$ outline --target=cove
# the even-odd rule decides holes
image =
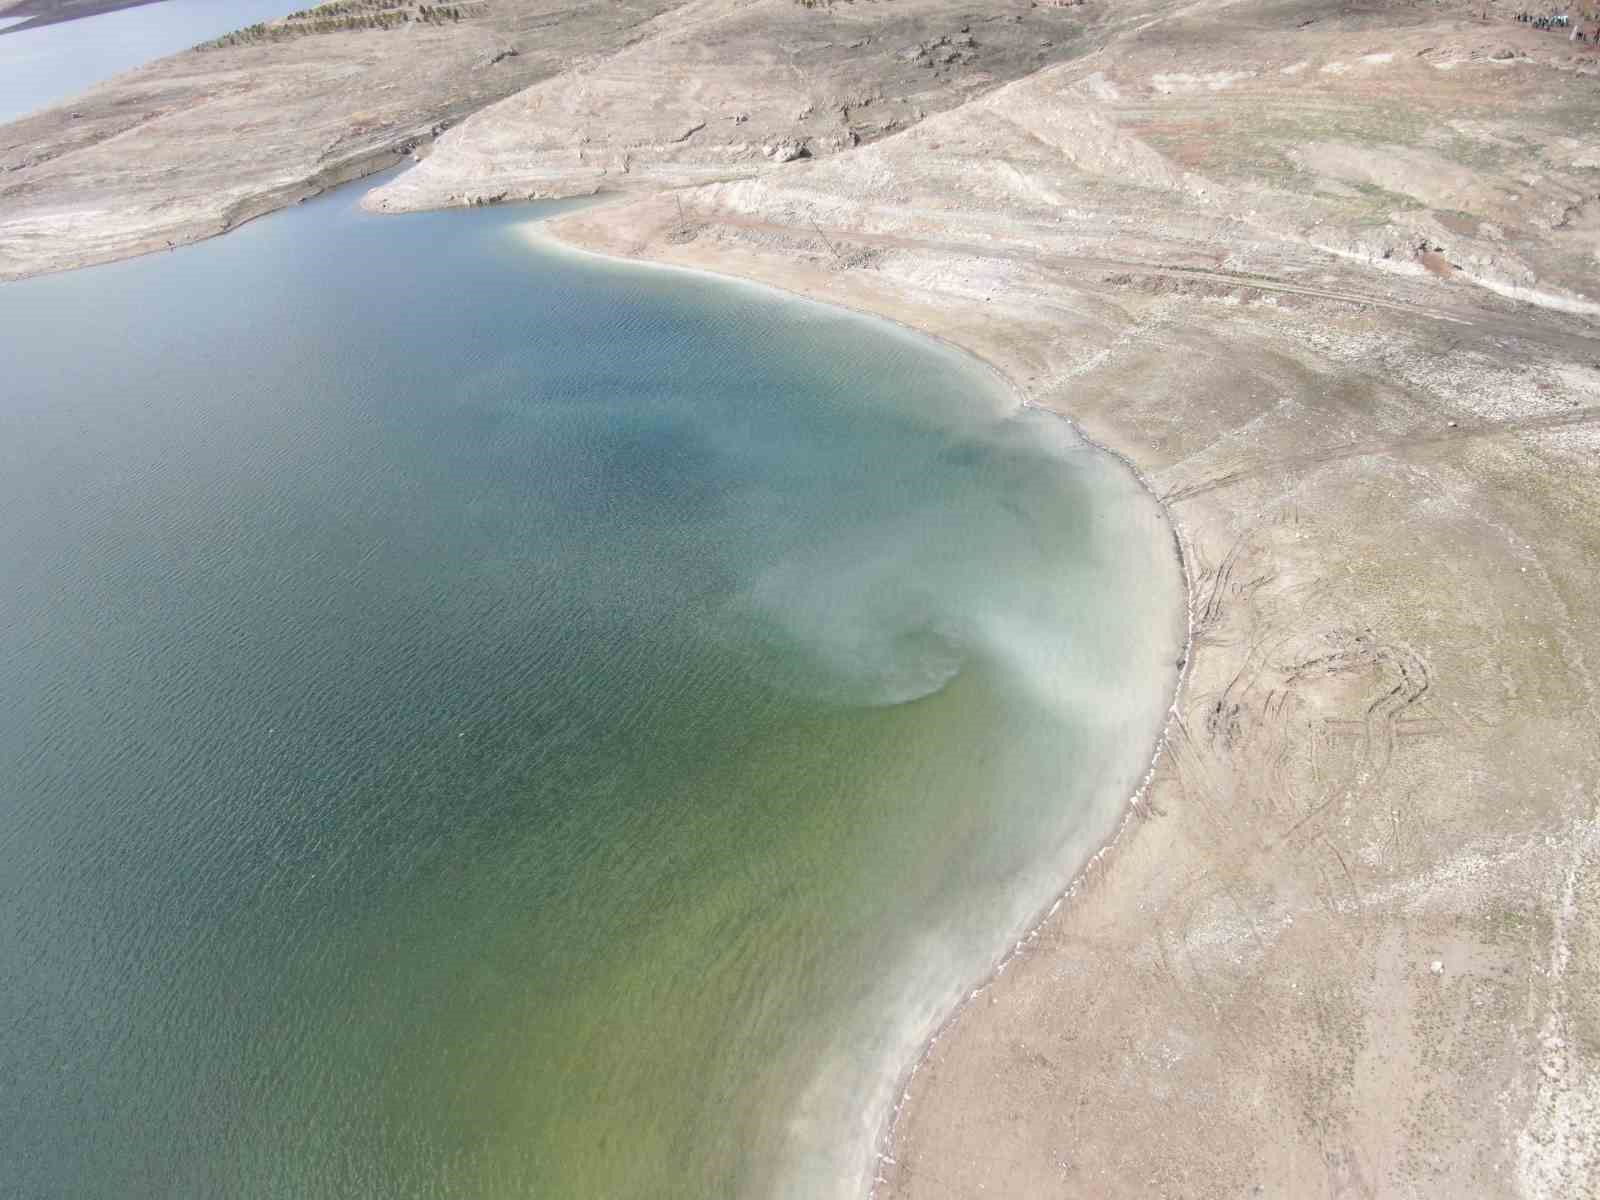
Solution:
[[[0,287],[0,673],[0,1124],[0,1173],[19,1195],[398,1197],[855,1195],[867,1186],[875,1128],[924,1037],[1115,827],[1163,722],[1182,633],[1182,584],[1159,508],[1127,472],[1052,416],[1026,410],[977,362],[895,326],[728,282],[531,248],[527,208],[372,218],[343,191],[178,252]]]

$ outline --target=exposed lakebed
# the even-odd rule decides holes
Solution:
[[[519,234],[536,209],[371,218],[344,191],[177,253],[0,287],[0,352],[8,366],[0,448],[0,1045],[4,1170],[23,1194],[362,1197],[825,1195],[857,1189],[895,1080],[929,1028],[1112,828],[1147,762],[1174,676],[1182,623],[1180,574],[1160,512],[1127,471],[1049,415],[1025,410],[975,361],[895,327],[732,283],[537,249]]]

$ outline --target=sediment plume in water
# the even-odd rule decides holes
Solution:
[[[10,681],[0,714],[0,1034],[14,1082],[0,1098],[23,1193],[374,1196],[841,1194],[856,1189],[895,1079],[932,1025],[1115,824],[1161,722],[1181,630],[1181,586],[1158,509],[1127,472],[1047,415],[1021,410],[979,364],[900,329],[744,286],[529,249],[515,209],[370,219],[339,193],[181,253],[0,288],[0,350],[15,368],[12,432],[0,446],[0,653]]]

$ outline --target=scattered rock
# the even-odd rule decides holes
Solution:
[[[783,163],[811,156],[804,142],[797,139],[782,139],[763,147],[763,151],[767,158],[776,163]]]

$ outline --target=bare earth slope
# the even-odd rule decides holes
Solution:
[[[125,257],[206,237],[340,182],[391,165],[430,140],[437,129],[498,98],[569,67],[582,56],[612,50],[651,31],[651,20],[675,7],[673,0],[464,0],[462,21],[314,32],[296,27],[285,38],[184,52],[109,81],[70,102],[0,127],[0,279]],[[356,15],[412,14],[415,9],[375,0]]]
[[[1075,7],[1037,7],[1023,0],[978,5],[950,0],[874,0],[807,7],[790,0],[699,0],[683,10],[671,29],[626,51],[509,98],[469,119],[443,139],[427,162],[371,196],[370,206],[390,210],[438,207],[490,198],[554,196],[749,176],[793,158],[827,155],[893,133],[1001,83],[1080,52],[1086,28]]]
[[[885,134],[1072,53],[1081,24],[1071,8],[1032,8],[1023,0],[977,7],[959,0],[876,0],[810,8],[786,0],[477,0],[435,6],[453,17],[426,21],[412,0],[339,0],[324,9],[161,61],[107,82],[68,103],[0,128],[0,280],[124,257],[212,235],[334,184],[427,153],[434,136],[465,116],[504,98],[514,136],[501,140],[499,119],[474,120],[471,134],[445,138],[438,159],[394,186],[395,207],[423,207],[551,193],[571,194],[665,180],[744,176],[797,154],[819,155]]]
[[[883,1196],[1589,1197],[1600,1179],[1600,609],[1600,310],[1595,59],[1563,38],[1430,6],[1334,10],[1323,4],[1243,2],[1142,9],[1141,29],[1108,29],[1103,46],[873,144],[745,179],[584,211],[555,224],[560,238],[597,249],[738,274],[900,319],[971,348],[1006,370],[1030,402],[1060,410],[1135,464],[1167,503],[1189,566],[1194,632],[1186,679],[1153,780],[1120,840],[929,1050],[875,1172]]]

